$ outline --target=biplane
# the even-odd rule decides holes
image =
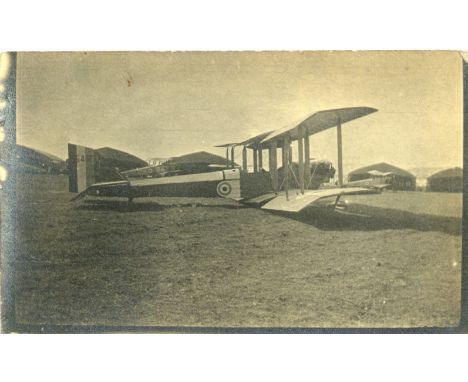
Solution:
[[[226,149],[226,163],[224,168],[208,172],[167,176],[131,178],[122,173],[117,173],[121,180],[95,183],[95,167],[93,163],[92,150],[83,146],[69,145],[70,181],[78,194],[72,200],[78,200],[88,195],[103,197],[127,197],[129,204],[134,198],[147,197],[217,197],[226,198],[265,209],[292,212],[299,212],[307,207],[317,205],[326,200],[326,205],[333,209],[340,208],[340,198],[344,195],[353,195],[378,193],[388,185],[378,183],[374,178],[344,184],[343,179],[342,124],[366,116],[378,110],[370,107],[350,107],[338,109],[318,111],[293,126],[266,132],[243,141],[216,145]],[[338,178],[336,187],[323,187],[335,176],[335,170],[329,161],[311,161],[309,137],[333,127],[337,127]],[[234,163],[235,148],[242,147],[242,167]],[[253,151],[253,171],[249,172],[247,149]],[[298,163],[292,161],[292,142],[297,142],[297,151]],[[263,151],[268,151],[268,172],[263,166]],[[278,168],[278,150],[280,150],[282,167]]]

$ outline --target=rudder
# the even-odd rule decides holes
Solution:
[[[90,148],[68,143],[68,160],[69,182],[69,192],[80,193],[93,184],[96,183],[96,174],[95,170],[96,158],[96,154],[94,150]]]

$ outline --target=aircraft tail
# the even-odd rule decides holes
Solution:
[[[95,151],[90,148],[73,144],[68,144],[68,160],[69,182],[69,192],[80,193],[96,182],[96,168],[97,160]]]

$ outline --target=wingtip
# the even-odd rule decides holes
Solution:
[[[223,148],[229,147],[233,146],[237,146],[239,144],[237,143],[228,143],[226,144],[216,145],[212,147]]]

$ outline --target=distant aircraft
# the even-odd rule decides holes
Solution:
[[[16,170],[20,172],[33,173],[47,173],[55,175],[66,173],[66,168],[65,161],[58,157],[48,153],[35,149],[17,144],[15,156],[16,158]]]
[[[374,178],[343,184],[342,145],[342,124],[375,112],[376,109],[368,107],[353,107],[320,111],[313,114],[295,126],[266,132],[241,142],[223,144],[216,146],[226,148],[226,160],[224,168],[219,170],[193,174],[173,174],[169,176],[130,178],[133,172],[119,173],[121,180],[117,181],[91,184],[93,167],[87,163],[86,148],[76,145],[74,150],[79,157],[82,152],[81,161],[76,159],[77,168],[76,175],[73,181],[77,183],[79,194],[71,200],[78,200],[88,195],[104,197],[126,197],[130,203],[134,198],[160,196],[183,197],[218,197],[232,199],[246,204],[259,206],[264,209],[292,212],[298,212],[309,206],[321,204],[324,200],[334,199],[326,205],[334,209],[343,207],[339,204],[340,196],[378,193],[388,185],[378,183]],[[334,177],[335,170],[329,161],[310,161],[309,136],[337,126],[338,174],[338,187],[320,187]],[[236,166],[234,159],[235,147],[242,147],[242,167]],[[298,141],[298,164],[293,163],[291,145],[293,141]],[[253,149],[253,173],[248,173],[247,149]],[[263,170],[263,150],[269,150],[269,171]],[[277,148],[281,149],[282,167],[278,170],[277,161]]]
[[[126,178],[156,178],[170,176],[218,171],[227,168],[224,158],[204,151],[201,151],[180,156],[165,159],[159,158],[155,158],[148,161],[149,165],[141,168],[138,168],[120,172],[120,174]]]

